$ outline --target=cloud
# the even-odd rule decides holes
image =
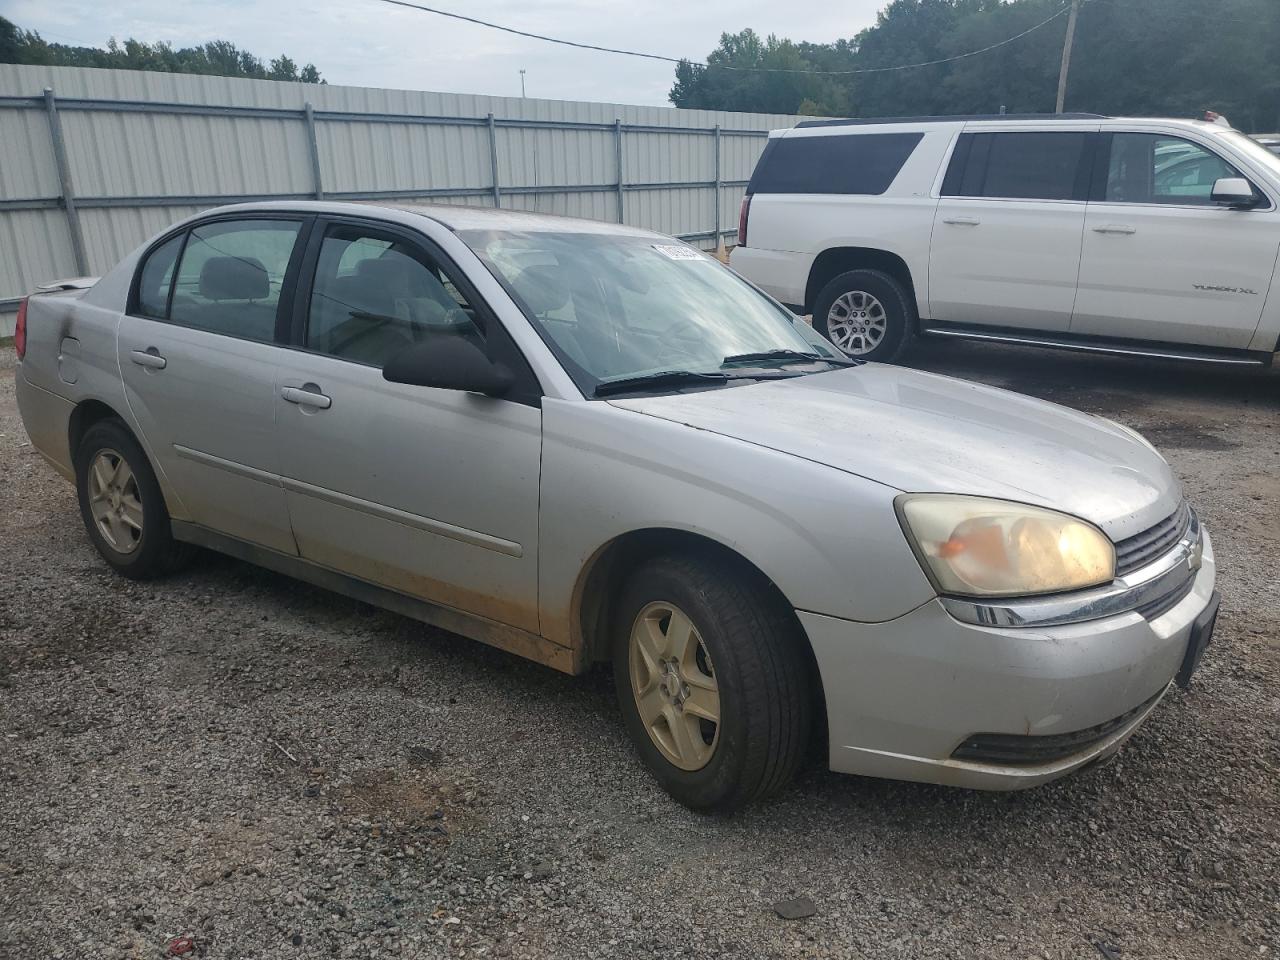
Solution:
[[[225,38],[266,60],[285,52],[300,64],[313,62],[330,83],[509,96],[520,95],[520,67],[525,69],[529,97],[664,105],[673,77],[673,65],[557,46],[371,0],[311,0],[306,4],[252,0],[117,0],[109,5],[92,0],[7,0],[3,15],[53,41],[102,46],[110,37],[169,42],[179,47]],[[793,0],[786,4],[761,0],[703,0],[693,3],[652,0],[486,0],[436,0],[432,5],[519,28],[574,40],[700,60],[715,47],[721,34],[751,27],[759,32],[821,43],[852,36],[871,23],[884,0],[854,0],[838,5],[825,0]]]

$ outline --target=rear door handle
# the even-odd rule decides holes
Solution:
[[[130,355],[133,363],[144,367],[154,369],[164,369],[167,365],[167,360],[159,354],[158,350],[154,347],[150,347],[145,350],[133,350]]]
[[[320,409],[328,409],[331,405],[331,398],[319,392],[319,388],[313,384],[308,384],[300,388],[287,386],[282,388],[281,395],[284,400],[302,406]]]
[[[950,225],[973,226],[980,225],[981,221],[975,218],[962,216],[956,217],[945,218],[943,222]]]
[[[1093,228],[1094,232],[1105,234],[1130,235],[1137,233],[1137,228],[1131,225],[1117,224],[1105,224]]]

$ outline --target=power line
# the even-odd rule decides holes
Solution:
[[[461,21],[527,38],[581,49],[674,63],[689,62],[703,69],[720,69],[741,72],[756,72],[840,76],[901,71],[954,62],[980,55],[1010,44],[1042,28],[1068,12],[1071,4],[1065,5],[1049,17],[1017,35],[976,50],[949,57],[916,63],[845,70],[812,70],[788,68],[740,67],[725,64],[695,63],[687,58],[678,58],[658,54],[614,48],[553,37],[522,30],[469,16],[403,0],[378,0],[382,2]]]

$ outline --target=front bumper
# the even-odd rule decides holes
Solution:
[[[830,740],[830,767],[839,772],[994,790],[1020,789],[1042,784],[1114,753],[1154,709],[1182,664],[1195,620],[1212,601],[1216,576],[1212,543],[1204,532],[1201,563],[1187,595],[1150,620],[1136,610],[1095,620],[1042,627],[996,627],[960,622],[936,599],[897,619],[881,623],[860,623],[804,612],[798,613],[814,650],[825,690]],[[956,749],[975,733],[1044,736],[1066,734],[1104,725],[1133,710],[1125,722],[1072,755],[1046,763],[1005,765],[952,758]]]

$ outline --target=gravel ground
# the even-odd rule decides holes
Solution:
[[[0,580],[0,957],[160,957],[172,950],[203,957],[513,957],[1134,958],[1237,958],[1280,955],[1280,373],[1254,374],[948,343],[919,348],[911,363],[1058,400],[1139,427],[1168,454],[1216,539],[1224,600],[1218,635],[1191,693],[1173,692],[1114,763],[1025,794],[999,795],[835,776],[813,766],[786,795],[730,819],[697,816],[669,802],[637,765],[604,672],[576,679],[239,563],[211,556],[166,582],[138,585],[112,575],[93,553],[80,526],[72,492],[30,449],[15,411],[12,349],[0,349]],[[795,896],[813,900],[815,915],[783,921],[771,907]]]

